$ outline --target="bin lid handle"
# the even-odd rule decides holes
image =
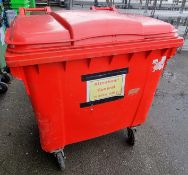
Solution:
[[[115,6],[103,7],[101,7],[91,6],[90,9],[91,10],[95,11],[100,10],[112,11],[117,12],[117,10]]]
[[[47,7],[41,8],[19,8],[19,14],[22,15],[26,15],[26,12],[43,12],[43,11],[47,13],[47,14],[53,11],[51,9],[48,5]]]

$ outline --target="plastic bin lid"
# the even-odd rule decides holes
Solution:
[[[27,45],[31,44],[56,43],[75,41],[82,41],[87,40],[86,44],[87,43],[101,42],[105,42],[104,37],[111,38],[107,40],[113,42],[118,40],[135,40],[142,39],[146,38],[150,36],[159,36],[163,34],[175,35],[175,30],[173,26],[167,23],[152,18],[135,15],[122,14],[115,11],[99,11],[95,10],[85,11],[79,11],[75,10],[69,11],[62,10],[57,12],[49,12],[45,14],[39,15],[33,15],[27,16],[23,14],[17,16],[9,29],[8,29],[6,37],[6,42],[9,44]]]

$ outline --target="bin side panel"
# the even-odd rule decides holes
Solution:
[[[148,60],[148,71],[145,85],[143,94],[141,99],[140,100],[140,105],[139,105],[137,110],[133,121],[132,126],[136,126],[141,124],[145,122],[148,113],[154,97],[160,78],[168,59],[174,54],[174,50],[168,49],[161,49],[163,50],[158,50],[152,51],[150,58]]]
[[[64,106],[63,102],[64,98],[63,96],[64,88],[64,69],[62,69],[62,65],[58,63],[54,63],[50,64],[38,65],[29,66],[25,67],[25,74],[28,86],[31,96],[31,100],[34,111],[36,116],[36,120],[39,128],[40,138],[41,143],[42,147],[45,151],[49,151],[59,149],[59,145],[63,146],[65,141],[64,132],[64,123],[65,125],[64,116]]]
[[[28,82],[26,80],[26,75],[24,71],[24,67],[10,67],[11,74],[16,78],[23,81],[23,82],[25,86],[26,91],[28,95],[29,97],[30,95],[30,94],[28,86]]]

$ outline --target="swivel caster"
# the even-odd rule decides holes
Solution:
[[[127,132],[128,136],[127,142],[130,146],[134,146],[135,144],[135,136],[136,128],[127,128]]]
[[[0,94],[1,94],[5,93],[8,89],[8,85],[6,83],[2,82],[0,82]]]
[[[63,150],[61,150],[54,153],[54,154],[56,158],[58,163],[61,170],[62,171],[66,170],[65,169],[65,158]]]
[[[5,83],[9,83],[11,79],[10,75],[8,73],[4,72],[3,71],[1,81]]]

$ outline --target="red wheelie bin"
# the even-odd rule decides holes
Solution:
[[[100,10],[95,8],[89,11],[61,11],[53,12],[48,8],[28,9],[20,8],[20,14],[15,19],[6,34],[6,41],[8,45],[6,53],[6,61],[13,75],[24,82],[26,90],[32,103],[40,133],[40,140],[43,150],[47,152],[54,153],[62,169],[65,169],[63,148],[67,145],[101,136],[124,128],[128,128],[128,142],[134,146],[134,130],[133,128],[145,122],[150,107],[161,75],[168,60],[175,54],[177,47],[182,46],[183,40],[176,32],[175,28],[169,24],[152,18],[135,15],[123,14],[118,12],[113,8]],[[26,16],[25,13],[29,11],[44,11],[44,14]]]

